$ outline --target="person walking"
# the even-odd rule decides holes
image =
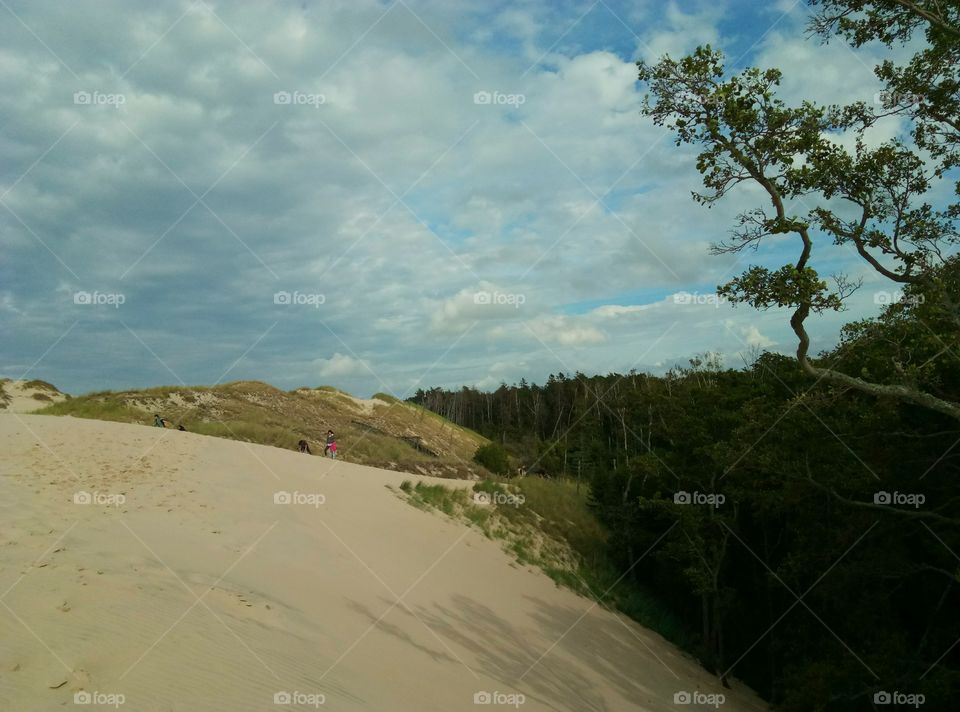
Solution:
[[[325,456],[329,455],[331,457],[335,459],[336,455],[336,442],[334,433],[331,428],[327,432],[324,453]]]

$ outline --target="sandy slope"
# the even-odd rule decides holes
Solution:
[[[657,636],[559,588],[541,573],[517,567],[497,544],[461,524],[412,507],[385,485],[398,485],[405,475],[254,445],[141,426],[45,416],[0,413],[0,710],[106,709],[73,705],[76,692],[125,696],[121,710],[258,710],[311,709],[309,694],[327,710],[508,710],[506,705],[474,705],[475,692],[525,694],[521,710],[683,710],[709,707],[673,705],[676,691],[721,692],[713,678]],[[726,691],[725,711],[765,708],[746,691]],[[274,504],[276,491],[324,494],[324,504]],[[301,705],[275,706],[274,694],[298,692]],[[77,491],[95,495],[102,503],[74,503]],[[117,507],[103,497],[123,494],[125,502]]]

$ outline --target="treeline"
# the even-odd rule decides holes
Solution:
[[[944,414],[896,399],[880,399],[803,375],[793,358],[766,353],[744,368],[730,370],[708,356],[665,374],[554,375],[541,385],[523,382],[487,393],[472,389],[419,391],[413,401],[504,444],[516,463],[547,476],[580,477],[609,533],[609,555],[626,581],[666,602],[697,633],[699,658],[723,678],[742,678],[768,700],[787,710],[868,710],[888,699],[923,703],[923,710],[950,709],[960,696],[960,485],[960,424]],[[847,325],[840,345],[815,362],[880,383],[904,382],[954,402],[960,400],[959,320],[952,299],[958,293],[956,264],[938,280],[935,294],[907,290],[910,298],[886,308],[881,318]]]

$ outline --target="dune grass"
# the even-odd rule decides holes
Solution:
[[[286,427],[241,420],[227,420],[223,421],[202,421],[191,424],[190,430],[201,434],[290,449],[295,449],[299,438]]]
[[[31,389],[49,391],[55,393],[59,393],[59,390],[53,385],[48,382],[38,379],[34,379],[28,381],[23,384],[23,388]]]
[[[383,401],[389,403],[397,403],[401,402],[399,399],[389,394],[378,392],[373,394],[372,398]]]
[[[322,452],[326,429],[333,429],[337,435],[339,456],[346,461],[442,477],[486,476],[486,471],[471,461],[472,453],[485,440],[476,433],[454,425],[435,415],[425,419],[424,411],[402,401],[385,397],[373,408],[332,387],[302,388],[286,392],[262,382],[238,381],[214,386],[161,386],[139,390],[105,391],[77,397],[42,409],[40,413],[152,425],[154,413],[158,413],[174,426],[181,424],[190,432],[296,450],[299,439],[306,439],[316,455]]]
[[[92,398],[88,399],[72,399],[49,405],[38,411],[37,414],[46,415],[68,415],[77,417],[119,422],[136,422],[146,414],[141,411],[127,405],[120,401],[107,399],[103,400]]]

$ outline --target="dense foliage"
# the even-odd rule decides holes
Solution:
[[[509,473],[510,466],[507,451],[500,445],[496,443],[488,443],[478,447],[474,455],[473,460],[487,469],[494,474],[505,475]]]
[[[948,415],[894,398],[880,398],[803,374],[794,358],[768,353],[741,370],[725,369],[710,355],[660,377],[636,373],[588,377],[582,374],[551,376],[545,384],[504,385],[490,393],[472,389],[419,391],[416,402],[504,444],[531,472],[578,477],[591,486],[591,502],[610,533],[610,557],[628,582],[656,593],[698,632],[700,659],[720,676],[743,678],[766,698],[789,710],[872,710],[875,693],[924,694],[924,710],[949,709],[960,692],[960,558],[960,484],[960,426]],[[814,362],[884,384],[902,379],[906,363],[921,386],[951,400],[960,400],[960,352],[942,347],[958,333],[957,320],[932,311],[922,292],[912,292],[877,318],[848,325],[841,345]],[[954,286],[959,266],[952,262],[934,281],[942,288]]]

